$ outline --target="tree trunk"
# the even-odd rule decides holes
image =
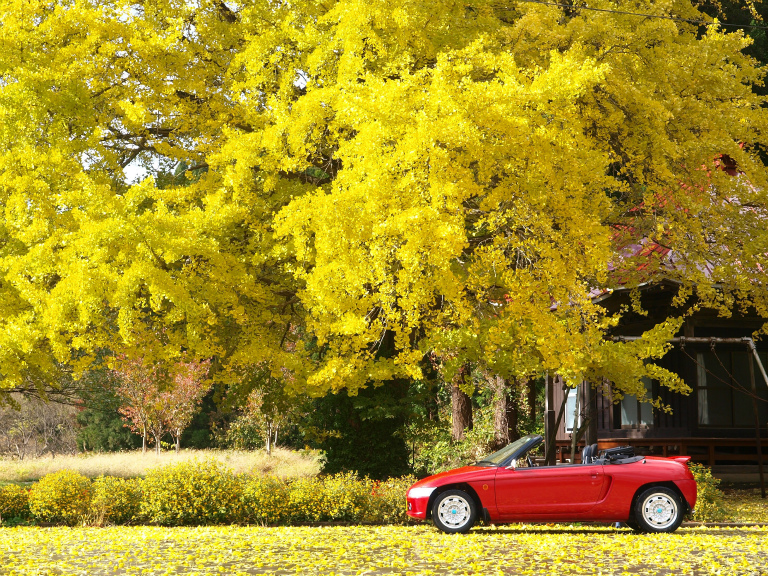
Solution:
[[[176,432],[175,445],[175,450],[177,454],[180,452],[180,436],[182,431],[178,428]]]
[[[531,422],[535,421],[536,413],[536,380],[533,378],[529,378],[526,383],[527,391],[527,402],[528,418]]]
[[[510,441],[514,441],[520,438],[519,427],[519,383],[515,380],[511,388],[507,387],[506,389],[507,395],[507,417],[509,434],[508,434]]]
[[[469,374],[469,364],[464,364],[457,372],[452,381],[451,393],[452,399],[451,403],[452,411],[452,439],[455,441],[460,441],[464,439],[466,429],[472,429],[473,425],[473,420],[471,399],[466,393],[461,390],[460,386],[463,382],[466,375]]]
[[[506,387],[506,382],[501,376],[494,376],[487,379],[493,391],[494,413],[494,450],[497,450],[508,444],[510,440],[509,411],[509,399]]]
[[[147,449],[147,432],[145,426],[142,430],[142,453],[146,455]]]

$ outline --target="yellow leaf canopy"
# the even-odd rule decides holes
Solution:
[[[571,382],[604,376],[637,393],[645,359],[659,356],[680,322],[672,318],[631,345],[605,342],[604,332],[617,322],[592,303],[588,292],[620,281],[610,270],[620,265],[625,286],[647,280],[624,247],[647,238],[671,248],[679,260],[663,273],[699,290],[703,303],[730,308],[733,302],[749,303],[768,316],[762,278],[768,246],[765,228],[766,174],[759,147],[765,136],[766,108],[754,90],[764,72],[741,51],[750,41],[741,33],[672,20],[517,2],[414,0],[123,2],[1,0],[0,7],[0,371],[6,388],[62,362],[82,369],[98,354],[118,351],[172,361],[184,354],[216,359],[223,372],[259,362],[285,369],[295,385],[314,394],[396,377],[420,378],[425,355],[436,354],[454,366],[471,359],[512,378],[556,369]],[[702,20],[689,0],[639,1],[632,4],[636,12]],[[315,337],[321,353],[307,364],[295,351],[303,333]],[[713,167],[722,154],[736,162],[741,174],[734,178]],[[129,182],[137,166],[166,175]],[[682,387],[673,375],[655,369],[653,376],[672,386]],[[596,0],[588,6],[610,10],[613,3]],[[380,354],[383,339],[391,338],[391,351]],[[716,277],[720,291],[706,289]]]

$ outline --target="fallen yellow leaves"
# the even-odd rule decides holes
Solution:
[[[210,527],[188,528],[132,527],[92,528],[17,528],[0,530],[0,572],[5,576],[147,574],[151,575],[274,574],[372,575],[553,574],[703,574],[752,575],[765,574],[768,566],[768,528],[683,528],[672,534],[638,535],[627,530],[604,527],[558,525],[550,526],[516,525],[478,529],[467,535],[445,535],[426,524],[418,526],[292,527]]]
[[[752,489],[730,489],[724,490],[724,494],[725,514],[728,520],[736,522],[753,522],[768,523],[768,499],[761,498],[759,489],[754,488]]]

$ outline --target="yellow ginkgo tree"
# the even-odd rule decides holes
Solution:
[[[590,290],[647,281],[654,266],[638,267],[626,247],[647,239],[672,248],[679,259],[669,275],[698,291],[702,303],[729,309],[736,300],[768,315],[768,298],[762,284],[768,240],[765,229],[766,171],[760,156],[768,115],[753,87],[762,82],[763,70],[742,52],[749,42],[742,32],[721,29],[686,0],[638,1],[620,7],[606,0],[549,5],[525,1],[366,0],[93,2],[81,0],[54,2],[0,1],[0,371],[5,388],[14,387],[32,367],[39,372],[63,363],[82,370],[103,351],[173,363],[183,356],[212,359],[212,372],[224,377],[248,366],[267,366],[295,389],[317,395],[397,378],[421,378],[426,356],[440,356],[448,377],[470,361],[506,378],[522,378],[552,369],[570,382],[607,377],[628,393],[640,393],[642,375],[682,390],[677,377],[643,361],[661,355],[680,321],[672,318],[635,343],[608,343],[604,334],[616,321],[589,300]],[[184,166],[175,176],[128,182],[137,165],[150,169]],[[733,178],[714,166],[727,155],[741,173]],[[303,362],[301,337],[316,343],[314,356]],[[392,340],[389,354],[378,353],[385,338]]]
[[[278,217],[278,232],[294,243],[310,328],[328,348],[321,364],[308,380],[316,388],[354,387],[393,376],[420,378],[423,355],[434,352],[457,367],[470,359],[504,376],[520,378],[551,369],[571,383],[608,378],[624,392],[643,394],[638,380],[644,373],[677,390],[686,388],[676,377],[643,360],[661,355],[681,320],[673,318],[647,333],[646,340],[633,346],[604,341],[604,332],[616,322],[590,301],[591,289],[646,282],[661,264],[639,260],[625,248],[648,239],[673,249],[678,259],[675,268],[662,271],[689,287],[697,286],[701,304],[728,308],[736,298],[768,313],[762,279],[768,248],[765,232],[765,169],[759,156],[767,115],[751,86],[762,81],[762,72],[739,51],[747,44],[743,35],[666,19],[611,14],[609,2],[589,4],[609,12],[544,7],[522,2],[503,7],[495,3],[471,3],[461,12],[442,4],[360,5],[351,15],[339,6],[324,19],[344,47],[301,62],[307,95],[290,103],[281,135],[294,159],[317,158],[329,147],[339,168],[330,184],[293,201]],[[695,20],[702,18],[686,1],[668,4],[638,2],[635,11]],[[377,358],[377,345],[388,331],[395,334],[396,354]],[[742,171],[736,178],[714,168],[726,154]],[[714,278],[720,282],[719,292],[708,289]]]

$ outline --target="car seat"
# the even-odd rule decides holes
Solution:
[[[598,446],[595,442],[595,444],[589,445],[584,448],[582,452],[582,463],[586,464],[590,464],[594,462],[596,454],[597,454]]]

